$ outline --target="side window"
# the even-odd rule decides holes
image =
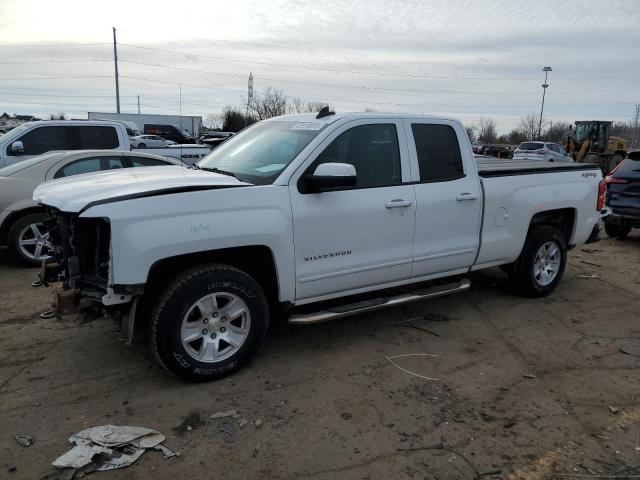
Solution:
[[[143,157],[130,156],[126,158],[130,161],[132,167],[143,167],[158,166],[162,166],[173,165],[170,163],[158,159]]]
[[[55,179],[65,177],[81,174],[113,169],[118,169],[123,168],[122,160],[120,157],[102,156],[100,157],[94,157],[86,158],[74,161],[66,165],[57,171],[54,176]]]
[[[449,125],[427,124],[412,124],[412,130],[416,147],[421,182],[428,182],[449,181],[464,177],[463,166],[459,144],[455,131]]]
[[[73,127],[69,127],[72,131],[72,142],[71,149],[113,149],[118,147],[119,145],[116,129],[108,126],[77,126]]]
[[[392,124],[373,124],[354,127],[346,131],[339,136],[318,156],[311,169],[312,172],[321,163],[345,163],[354,165],[357,176],[356,188],[376,187],[396,185],[401,184],[401,166],[396,127]]]
[[[23,142],[25,152],[21,155],[38,155],[55,150],[65,150],[68,148],[67,141],[67,129],[70,127],[60,126],[47,126],[35,128],[18,139]],[[8,148],[7,155],[13,155]]]
[[[547,146],[550,150],[554,152],[559,153],[559,151],[558,147],[554,144],[547,144]]]

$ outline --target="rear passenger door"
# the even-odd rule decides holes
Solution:
[[[459,125],[443,121],[439,123],[423,120],[404,120],[409,147],[417,206],[412,277],[419,277],[448,272],[452,274],[463,272],[473,264],[479,245],[479,234],[482,206],[482,193],[471,150],[465,141],[461,146],[459,139],[466,139]]]

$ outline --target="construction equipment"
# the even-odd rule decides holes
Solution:
[[[591,121],[576,121],[575,135],[572,135],[571,126],[566,144],[566,149],[569,155],[578,163],[597,163],[605,174],[612,170],[616,166],[625,158],[628,146],[628,142],[622,138],[610,135],[613,121],[599,121],[593,120]]]

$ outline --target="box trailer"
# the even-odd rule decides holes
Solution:
[[[124,122],[132,122],[136,124],[139,130],[143,133],[151,133],[145,131],[145,125],[169,125],[177,127],[179,130],[183,130],[196,139],[200,136],[202,127],[202,116],[196,116],[164,115],[148,114],[117,113],[101,112],[88,112],[88,120],[114,120]]]

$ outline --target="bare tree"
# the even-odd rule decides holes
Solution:
[[[50,116],[50,120],[66,120],[66,114],[63,112],[59,112],[56,114],[51,114]]]
[[[545,140],[556,143],[564,144],[566,140],[569,133],[570,125],[569,123],[561,121],[556,121],[554,122],[549,122],[549,126],[547,132],[545,136]]]
[[[287,108],[288,113],[311,113],[318,112],[326,103],[318,101],[304,100],[298,97],[294,97],[289,100]]]
[[[476,140],[476,130],[477,130],[476,126],[472,125],[465,127],[470,142],[475,142]]]
[[[538,136],[539,118],[535,113],[531,113],[526,116],[521,118],[518,125],[518,128],[526,138],[526,140],[535,140]],[[543,129],[547,122],[543,120]]]
[[[506,143],[513,145],[517,145],[521,143],[522,142],[527,140],[527,137],[520,129],[516,128],[510,131],[506,136],[508,140]]]
[[[262,95],[255,95],[253,102],[249,106],[249,110],[258,120],[262,120],[286,114],[287,112],[287,97],[282,91],[268,87],[267,87]]]
[[[228,132],[237,132],[256,121],[254,117],[246,117],[245,112],[240,108],[235,108],[227,105],[220,114],[222,130]]]
[[[478,124],[478,140],[484,142],[491,143],[495,143],[497,138],[496,123],[493,119],[485,117],[480,117]]]
[[[206,126],[211,129],[216,129],[221,127],[222,121],[222,115],[221,113],[219,114],[211,113],[205,116],[205,126]]]

